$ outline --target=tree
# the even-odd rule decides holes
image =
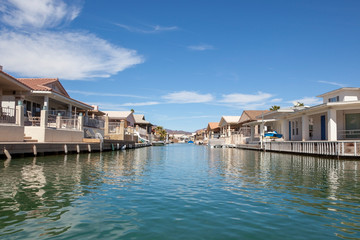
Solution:
[[[136,111],[133,109],[131,109],[131,112],[134,113]]]
[[[155,130],[155,134],[159,136],[160,138],[160,140],[164,140],[166,137],[167,133],[165,129],[164,130],[162,126],[157,126]]]
[[[274,105],[268,110],[273,111],[275,111],[280,109],[280,106]]]

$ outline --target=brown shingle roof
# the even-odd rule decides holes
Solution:
[[[244,110],[242,115],[239,121],[239,123],[243,123],[256,120],[258,119],[256,117],[260,116],[264,113],[266,113],[270,111],[268,110]]]
[[[210,128],[212,130],[219,128],[219,122],[209,122],[208,124],[208,128]]]
[[[32,90],[39,91],[52,91],[58,93],[67,97],[70,97],[60,82],[58,78],[17,78],[18,80],[19,81],[31,88]],[[52,83],[56,83],[58,87],[59,85],[60,91],[58,91],[48,86],[48,85]]]

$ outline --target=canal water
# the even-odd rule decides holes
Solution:
[[[61,156],[49,156],[33,158],[14,159],[10,161],[0,161],[0,239],[360,239],[360,163],[354,161],[340,160],[235,149],[210,149],[205,146],[181,144],[153,147],[122,151]]]

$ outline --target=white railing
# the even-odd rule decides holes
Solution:
[[[300,153],[321,155],[340,156],[360,156],[360,141],[340,141],[332,142],[323,141],[319,142],[264,142],[264,150],[273,151],[285,152]]]
[[[120,128],[120,123],[112,122],[111,121],[108,125],[108,132],[110,133],[114,133],[118,132],[115,130],[118,128]]]
[[[6,107],[0,107],[0,123],[15,123],[15,110],[14,108]]]
[[[61,127],[58,129],[78,130],[79,130],[79,121],[77,117],[71,118],[63,118],[63,116],[60,120],[60,124],[57,126]]]

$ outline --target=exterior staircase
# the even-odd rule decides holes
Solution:
[[[35,139],[31,139],[33,138],[25,135],[24,136],[24,142],[37,142],[39,141]]]

